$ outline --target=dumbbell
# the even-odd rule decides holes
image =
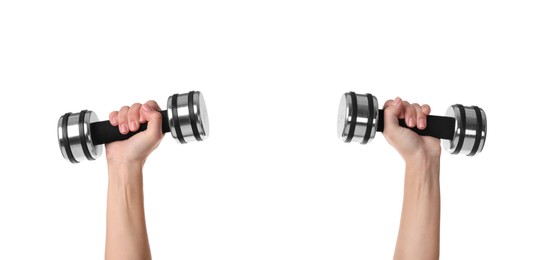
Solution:
[[[399,119],[399,125],[413,131],[422,136],[430,136],[441,139],[444,149],[451,154],[465,154],[469,156],[474,156],[482,151],[486,141],[487,127],[486,115],[483,109],[476,106],[465,106],[457,104],[451,106],[447,109],[446,116],[438,116],[428,115],[426,119],[427,121],[427,128],[423,130],[416,128],[409,129],[403,119]],[[375,96],[368,93],[364,95],[351,92],[347,92],[342,97],[339,106],[337,128],[339,138],[345,142],[357,142],[365,144],[374,139],[376,132],[383,132],[384,128],[384,111],[378,109],[378,102]]]
[[[112,126],[108,120],[99,122],[96,114],[92,111],[86,110],[80,112],[76,113],[67,113],[60,117],[58,121],[57,133],[59,146],[63,157],[72,163],[77,163],[83,160],[96,160],[102,153],[102,145],[116,141],[125,140],[139,132],[146,130],[148,123],[141,124],[137,132],[130,132],[125,135],[120,133],[118,127]],[[172,136],[182,144],[193,141],[202,141],[208,137],[209,129],[209,125],[207,111],[203,95],[197,91],[193,91],[183,94],[175,94],[169,97],[167,101],[167,110],[161,111],[162,119],[162,133],[171,132]]]

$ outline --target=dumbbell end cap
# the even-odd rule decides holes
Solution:
[[[337,119],[337,135],[341,141],[346,141],[348,136],[349,127],[351,115],[350,116],[351,110],[350,112],[351,104],[351,100],[348,93],[345,93],[341,98],[340,100]]]
[[[206,104],[205,105],[205,100],[202,93],[196,90],[195,95],[196,101],[198,102],[196,106],[197,108],[196,115],[197,121],[196,123],[198,132],[202,140],[205,140],[209,135],[209,121]]]

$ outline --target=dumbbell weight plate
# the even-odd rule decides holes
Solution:
[[[63,157],[73,163],[77,163],[79,158],[90,160],[94,160],[102,154],[103,147],[99,145],[93,145],[91,135],[90,124],[98,121],[97,115],[92,111],[84,110],[78,113],[67,113],[59,119],[57,128],[58,134],[58,141]]]
[[[344,94],[340,100],[337,123],[337,131],[340,139],[345,142],[358,142],[365,144],[370,140],[374,138],[376,134],[376,129],[378,121],[378,102],[375,96],[370,94],[362,95],[358,95],[353,92],[349,92]]]
[[[443,149],[452,154],[465,154],[469,156],[473,156],[482,151],[486,140],[487,130],[487,120],[484,110],[476,106],[463,106],[459,104],[450,106],[447,110],[446,116],[455,118],[456,121],[454,135],[452,139],[443,139],[442,142]]]
[[[167,112],[169,120],[169,125],[173,138],[178,139],[182,144],[190,141],[201,141],[207,137],[209,133],[209,122],[207,110],[203,96],[200,92],[191,92],[187,94],[169,96],[167,103]]]

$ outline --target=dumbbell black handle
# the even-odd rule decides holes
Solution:
[[[120,133],[118,126],[112,126],[108,120],[107,121],[95,122],[90,124],[90,134],[94,145],[104,144],[128,139],[139,132],[146,130],[148,123],[140,124],[140,128],[135,132],[130,132],[124,135]],[[170,132],[170,129],[168,117],[167,110],[161,111],[162,119],[162,132],[165,133]]]
[[[455,125],[456,121],[455,118],[449,117],[429,115],[426,117],[427,123],[426,121],[427,127],[423,130],[416,128],[409,128],[405,123],[404,119],[399,119],[399,126],[407,128],[422,136],[429,136],[441,139],[445,139],[452,140],[454,137],[455,129]],[[380,109],[378,115],[377,132],[383,132],[384,128],[384,110]]]

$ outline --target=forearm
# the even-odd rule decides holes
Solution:
[[[440,193],[439,180],[440,164],[439,157],[417,159],[406,164],[403,205],[399,232],[394,259],[439,259],[440,206]]]
[[[107,227],[105,259],[151,259],[150,249],[146,230],[144,209],[142,169],[142,164],[138,163],[134,164],[123,164],[109,163],[109,179],[107,201]]]

